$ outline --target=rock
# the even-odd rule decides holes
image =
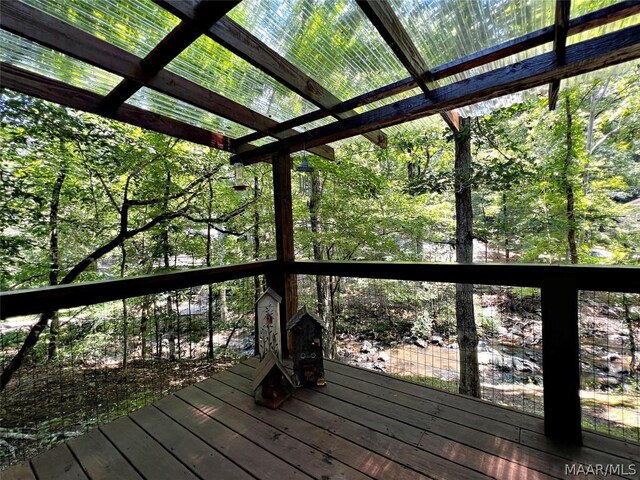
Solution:
[[[509,332],[513,335],[521,336],[523,335],[523,331],[521,327],[517,325],[515,325],[511,328],[511,332]]]
[[[374,349],[373,345],[370,341],[366,340],[362,343],[360,350],[360,352],[364,353],[368,353],[373,351]]]
[[[373,364],[373,369],[381,372],[385,372],[385,368],[384,365],[376,362],[376,363]]]
[[[418,338],[414,340],[414,344],[419,347],[422,348],[427,348],[427,343],[424,339]]]
[[[382,351],[378,353],[377,360],[384,362],[388,362],[390,359],[390,355],[387,353],[383,351]]]
[[[500,336],[503,336],[508,334],[508,330],[503,326],[499,326],[497,330],[497,334]]]
[[[607,361],[612,362],[621,361],[621,356],[615,353],[613,353],[606,356]]]
[[[359,363],[365,362],[366,360],[365,356],[359,355],[355,357],[354,362]]]
[[[342,358],[349,359],[352,355],[352,354],[348,349],[344,348],[340,350],[339,349],[338,356]]]
[[[433,336],[431,336],[430,339],[431,344],[434,344],[440,346],[444,346],[444,343],[442,337],[435,335]]]
[[[448,346],[449,349],[459,349],[459,346],[457,342],[455,342],[449,345]]]

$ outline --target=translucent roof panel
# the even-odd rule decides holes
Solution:
[[[554,23],[555,2],[548,0],[466,0],[462,1],[420,0],[390,0],[391,5],[412,38],[428,67],[434,67],[548,26]]]
[[[316,107],[247,62],[205,36],[201,36],[169,64],[167,69],[268,117],[280,122],[317,109]]]
[[[20,0],[27,4],[93,35],[141,57],[146,56],[180,21],[163,9],[157,6],[149,0],[126,1],[118,0],[61,0],[57,1],[47,0]]]
[[[127,101],[127,103],[186,123],[212,131],[224,134],[230,137],[234,138],[248,134],[254,131],[245,127],[212,114],[208,112],[180,101],[168,96],[146,88],[142,88]]]
[[[41,46],[36,43],[24,39],[0,29],[0,57],[2,61],[32,72],[105,96],[110,90],[118,84],[121,78],[65,55]]]
[[[354,0],[245,0],[229,14],[231,18],[340,99],[345,100],[401,79],[407,77],[407,72],[397,59]]]

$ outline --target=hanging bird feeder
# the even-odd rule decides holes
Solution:
[[[249,186],[244,180],[244,167],[243,163],[239,162],[234,164],[234,183],[233,188],[237,191],[243,191],[249,188]]]
[[[307,157],[305,153],[300,165],[296,169],[300,174],[300,190],[302,194],[308,197],[312,196],[311,195],[311,174],[315,169],[309,165]]]

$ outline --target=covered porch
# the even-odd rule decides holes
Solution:
[[[194,478],[291,478],[400,479],[497,478],[528,479],[557,478],[585,475],[637,478],[640,451],[636,445],[593,433],[585,433],[582,446],[568,446],[545,437],[543,419],[473,399],[462,397],[381,374],[329,361],[325,363],[328,385],[314,390],[298,390],[278,411],[256,406],[250,384],[257,360],[251,359],[71,441],[4,472],[1,477],[8,479]]]

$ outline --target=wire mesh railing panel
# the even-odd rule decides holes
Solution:
[[[254,353],[254,305],[256,288],[253,277],[61,311],[48,322],[48,326],[0,396],[0,468],[31,457],[43,450],[153,402],[166,395],[205,378]],[[37,320],[32,317],[15,317],[0,322],[0,365],[3,370],[20,349],[32,324]]]
[[[640,443],[640,351],[640,294],[581,291],[579,297],[580,355],[581,369],[581,393],[582,427]]]
[[[355,366],[372,369],[399,376],[411,381],[453,392],[460,392],[460,347],[457,336],[456,303],[456,284],[411,281],[326,277],[319,282],[315,276],[300,275],[298,279],[299,305],[305,304],[325,321],[329,334],[324,343],[331,343],[331,333],[335,331],[335,345],[325,350],[339,360]],[[476,286],[471,291],[478,343],[477,353],[479,366],[480,396],[486,400],[537,415],[543,415],[542,328],[540,290],[529,288]],[[319,296],[325,300],[318,303],[318,294],[324,287],[326,294]]]

